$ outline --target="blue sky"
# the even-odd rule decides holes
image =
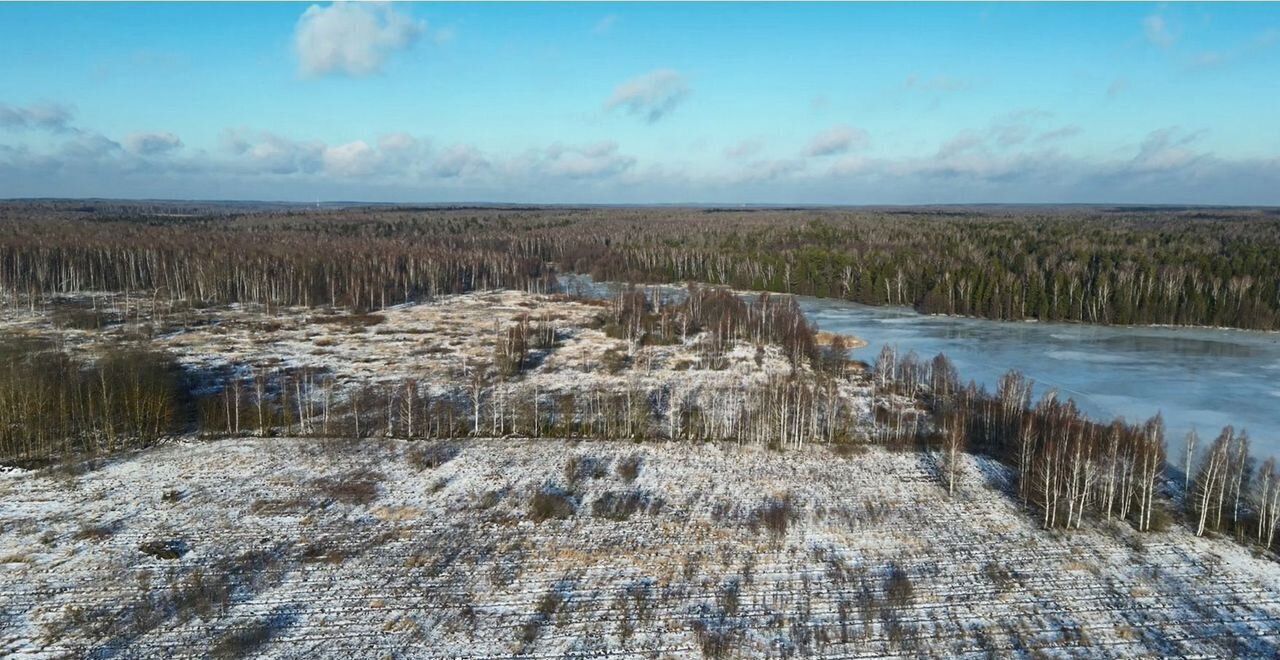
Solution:
[[[0,142],[0,197],[59,196],[401,201],[832,203],[1090,202],[1280,204],[1280,4],[428,4],[0,4]]]

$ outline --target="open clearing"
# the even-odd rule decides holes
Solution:
[[[170,309],[166,302],[99,293],[69,294],[36,309],[14,306],[0,307],[0,337],[38,338],[92,357],[110,346],[139,343],[171,352],[190,373],[206,380],[204,386],[220,387],[228,376],[244,377],[248,370],[304,369],[332,375],[338,386],[391,385],[410,378],[432,389],[464,386],[475,369],[484,370],[493,361],[495,341],[523,318],[555,328],[557,340],[553,348],[534,352],[532,365],[512,387],[550,391],[621,390],[629,386],[649,389],[677,382],[682,389],[737,387],[789,372],[790,368],[776,346],[763,346],[758,359],[753,345],[741,343],[729,349],[726,363],[709,369],[697,349],[698,335],[673,345],[632,346],[624,339],[610,338],[595,323],[606,303],[506,290],[444,296],[433,302],[399,305],[375,313],[356,314],[336,309],[234,305]],[[67,326],[59,312],[66,310],[88,315],[90,310],[109,320],[98,329]],[[609,349],[628,356],[625,368],[609,370],[603,362]]]
[[[1227,541],[1195,538],[1181,527],[1139,536],[1126,527],[1061,534],[1045,532],[1002,491],[1006,469],[982,458],[965,457],[964,477],[954,499],[946,498],[929,455],[872,449],[842,457],[820,446],[784,453],[739,446],[493,439],[450,443],[251,439],[170,444],[77,470],[0,472],[0,654],[19,657],[376,656],[494,656],[569,657],[1034,655],[1274,657],[1280,647],[1280,566]]]

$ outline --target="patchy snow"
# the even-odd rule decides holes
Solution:
[[[533,351],[537,365],[512,383],[546,392],[615,388],[629,384],[649,389],[678,381],[685,390],[767,382],[774,375],[787,373],[791,368],[776,346],[767,346],[758,365],[754,346],[739,343],[727,351],[728,363],[723,369],[708,369],[699,358],[695,336],[681,345],[633,347],[591,327],[603,304],[503,289],[450,296],[428,303],[398,305],[363,316],[326,308],[266,308],[252,304],[170,310],[161,302],[132,300],[126,313],[118,295],[86,294],[65,298],[84,307],[95,305],[126,321],[96,331],[62,327],[47,309],[0,307],[0,331],[48,338],[73,351],[91,355],[111,344],[145,339],[150,347],[169,350],[194,374],[205,374],[216,383],[233,371],[244,377],[249,369],[306,369],[331,373],[340,385],[416,380],[438,390],[448,385],[465,386],[470,370],[492,363],[496,341],[525,314],[533,323],[548,323],[558,328],[558,345],[546,351]],[[614,375],[607,372],[601,360],[610,348],[629,355],[629,367]]]
[[[784,453],[730,445],[475,439],[450,443],[252,439],[165,446],[99,464],[88,470],[7,471],[0,479],[0,655],[28,657],[111,656],[185,657],[261,653],[274,657],[651,655],[655,656],[818,654],[848,656],[1030,655],[1275,657],[1280,644],[1280,566],[1227,541],[1194,538],[1182,528],[1139,536],[1123,527],[1065,534],[1044,532],[998,488],[1006,470],[990,461],[967,457],[957,496],[947,499],[929,455],[876,450],[841,457],[820,446]],[[578,507],[570,516],[535,521],[534,493],[559,492]],[[624,521],[595,514],[605,493],[638,504]],[[180,541],[181,557],[166,559],[143,553],[141,545]],[[618,466],[631,455],[639,458],[638,476],[628,483]]]

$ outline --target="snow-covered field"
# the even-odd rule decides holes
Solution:
[[[1006,474],[998,464],[969,457],[954,501],[947,499],[928,455],[875,450],[841,456],[820,445],[785,453],[738,446],[492,439],[437,444],[384,440],[249,439],[170,444],[82,469],[0,472],[0,655],[16,657],[325,657],[502,656],[558,657],[837,656],[1198,656],[1275,657],[1280,647],[1280,566],[1227,541],[1194,538],[1182,528],[1139,536],[1122,528],[1059,534],[1044,533],[1001,489]]]
[[[244,378],[248,370],[303,369],[331,374],[339,384],[371,385],[413,379],[432,389],[465,385],[474,369],[484,369],[493,362],[495,342],[522,317],[556,327],[558,340],[554,349],[532,352],[537,364],[519,377],[519,387],[544,391],[654,387],[675,382],[683,388],[740,386],[790,372],[789,365],[776,346],[766,346],[758,363],[754,345],[732,346],[724,368],[704,369],[692,335],[685,344],[636,347],[607,335],[593,323],[605,304],[505,289],[442,297],[434,302],[394,306],[371,314],[355,315],[343,310],[316,308],[265,308],[257,304],[169,310],[164,300],[134,299],[127,303],[118,295],[86,293],[61,297],[61,305],[87,309],[95,304],[114,321],[97,330],[61,326],[55,307],[0,306],[0,336],[42,337],[74,353],[92,356],[111,345],[141,342],[151,348],[169,351],[194,374],[207,374],[216,387],[233,372]],[[629,356],[626,368],[612,373],[603,364],[609,349]]]

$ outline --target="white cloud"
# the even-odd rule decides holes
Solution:
[[[1173,45],[1177,40],[1179,35],[1174,31],[1161,13],[1147,15],[1143,20],[1143,28],[1145,36],[1149,42],[1162,48],[1167,48]]]
[[[75,113],[71,107],[55,103],[37,103],[24,106],[12,106],[0,102],[0,127],[19,129],[41,129],[56,132],[67,132],[76,130],[69,124]]]
[[[296,141],[264,131],[256,133],[243,129],[230,129],[220,134],[220,142],[225,150],[236,156],[235,163],[251,171],[278,174],[313,173],[323,170],[326,145],[316,141]]]
[[[681,161],[641,162],[610,140],[591,144],[536,146],[518,154],[488,153],[466,143],[435,151],[425,139],[401,132],[331,144],[247,129],[226,130],[221,137],[222,148],[211,152],[189,147],[162,150],[163,158],[150,158],[135,135],[117,140],[85,130],[0,146],[0,190],[14,190],[26,195],[168,197],[266,199],[374,199],[391,201],[628,202],[699,201],[797,203],[1088,202],[1278,204],[1275,182],[1280,176],[1280,159],[1219,157],[1202,144],[1205,134],[1172,125],[1134,138],[1119,156],[1107,157],[1065,153],[1055,148],[1080,129],[1069,124],[1047,122],[1043,111],[1023,111],[996,117],[989,124],[960,134],[929,155],[873,157],[854,151],[822,158],[804,157],[802,148],[783,158],[759,157],[752,142],[735,145],[737,157],[718,171]],[[1031,128],[1030,135],[1003,146],[1000,130],[1021,122]]]
[[[839,125],[826,130],[816,135],[810,142],[806,150],[806,156],[827,156],[844,153],[854,149],[864,148],[869,142],[869,138],[866,132],[860,129],[847,126]]]
[[[96,133],[79,135],[62,145],[62,155],[69,158],[96,161],[115,157],[122,154],[122,148],[119,143],[104,136]]]
[[[125,138],[125,144],[129,151],[139,155],[156,155],[174,150],[182,146],[182,142],[179,137],[169,132],[140,132],[131,134]]]
[[[794,178],[805,170],[806,165],[803,159],[789,158],[785,159],[769,159],[759,160],[747,163],[738,180],[745,182],[763,182],[785,180]]]
[[[874,171],[875,163],[868,159],[856,156],[847,156],[836,161],[832,166],[829,172],[831,175],[839,177],[860,176]]]
[[[401,132],[382,134],[377,139],[377,148],[388,162],[402,165],[417,160],[425,154],[429,148],[428,142],[417,138],[407,133]]]
[[[659,69],[633,79],[617,87],[605,106],[607,111],[622,108],[630,114],[640,116],[650,123],[655,122],[670,112],[691,93],[686,77],[671,69]]]
[[[308,76],[320,76],[337,73],[355,76],[365,76],[378,72],[393,52],[410,47],[426,30],[426,22],[416,20],[388,5],[359,4],[338,2],[327,7],[312,5],[303,13],[296,26],[294,45],[301,73]]]
[[[964,153],[983,146],[986,139],[977,133],[970,131],[963,131],[940,146],[936,156],[940,159],[949,159]]]
[[[1231,58],[1229,55],[1215,51],[1204,51],[1192,57],[1187,63],[1187,68],[1194,70],[1201,70],[1219,67],[1227,64]]]
[[[358,140],[341,145],[325,148],[322,157],[325,172],[342,177],[354,177],[367,176],[378,171],[383,161],[383,157],[363,140]]]
[[[1016,145],[1026,141],[1034,129],[1033,124],[1043,119],[1050,117],[1052,113],[1035,109],[1027,109],[1008,113],[996,118],[992,123],[990,130],[992,136],[1000,146],[1005,147]]]
[[[1204,133],[1200,132],[1188,133],[1175,125],[1150,132],[1139,146],[1138,152],[1130,163],[1136,171],[1164,171],[1181,169],[1199,159],[1201,155],[1194,152],[1188,147]]]
[[[434,176],[442,178],[456,178],[488,169],[491,165],[478,149],[472,145],[466,144],[453,145],[448,149],[432,163],[431,171]]]
[[[635,158],[619,153],[618,144],[610,141],[579,147],[567,147],[560,145],[554,145],[546,151],[546,157],[543,168],[547,174],[575,179],[605,177],[619,174],[631,168],[635,163]]]

